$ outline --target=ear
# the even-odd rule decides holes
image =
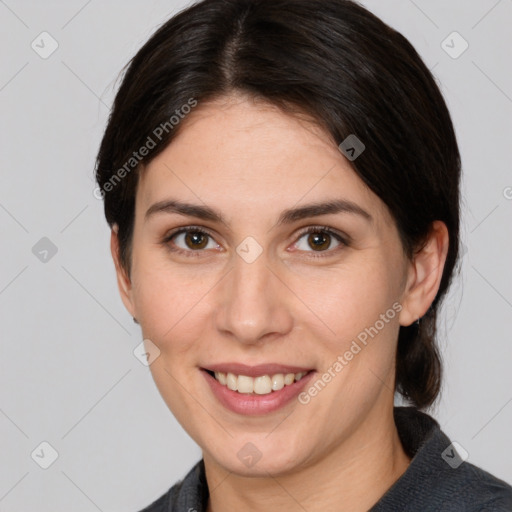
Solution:
[[[436,296],[441,282],[449,244],[449,234],[446,225],[441,221],[436,220],[432,224],[428,240],[423,248],[414,255],[414,260],[409,265],[407,283],[402,296],[402,309],[399,316],[400,325],[407,326],[411,324],[426,313]]]
[[[121,263],[118,234],[118,225],[114,224],[111,231],[111,252],[115,267],[118,286],[121,298],[126,308],[132,317],[136,317],[133,301],[132,286],[130,278]]]

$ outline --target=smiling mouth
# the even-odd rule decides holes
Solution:
[[[279,391],[285,387],[290,386],[299,381],[308,374],[315,370],[311,370],[297,373],[285,373],[265,374],[254,377],[243,375],[238,375],[231,373],[202,369],[214,378],[222,385],[233,391],[243,394],[264,395]]]

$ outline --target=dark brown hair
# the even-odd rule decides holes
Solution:
[[[442,220],[449,230],[449,249],[438,294],[420,323],[400,328],[397,353],[396,390],[418,408],[430,406],[439,394],[441,381],[441,363],[436,341],[436,315],[454,274],[459,252],[459,202],[460,158],[455,134],[446,104],[432,75],[408,40],[357,3],[347,0],[204,0],[178,13],[159,28],[127,65],[97,157],[96,179],[103,198],[107,223],[119,225],[120,259],[129,275],[135,199],[139,172],[169,144],[186,122],[181,122],[187,111],[183,106],[214,99],[238,91],[274,104],[286,112],[307,114],[339,144],[354,133],[367,148],[351,165],[362,181],[387,205],[396,223],[405,253],[410,260],[425,240],[434,220]],[[133,154],[143,146],[152,147],[144,157]]]

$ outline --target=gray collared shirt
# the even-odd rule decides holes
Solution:
[[[406,452],[412,459],[408,468],[368,512],[512,512],[512,487],[502,480],[466,461],[457,453],[448,437],[442,432],[438,423],[430,416],[412,407],[394,407],[394,418],[400,438]],[[183,480],[176,483],[164,494],[141,512],[205,512],[209,494],[205,474],[204,462],[202,458],[188,473]]]

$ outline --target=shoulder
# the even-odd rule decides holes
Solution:
[[[173,510],[173,508],[171,508],[176,500],[175,498],[179,491],[183,483],[183,479],[177,482],[161,496],[149,505],[139,512],[169,512]]]
[[[512,487],[507,483],[479,467],[465,461],[456,469],[451,472],[444,472],[444,487],[452,490],[445,498],[442,503],[442,510],[467,510],[473,512],[512,512]]]
[[[197,512],[201,512],[208,497],[208,490],[205,477],[204,462],[202,458],[190,470],[183,479],[176,482],[168,491],[139,512],[179,512],[193,510]]]
[[[169,500],[172,489],[171,487],[166,493],[149,505],[139,512],[167,512],[169,509]]]
[[[432,417],[413,408],[395,408],[395,419],[402,444],[412,460],[405,472],[381,498],[371,510],[373,512],[385,512],[398,510],[412,512],[419,510],[426,512],[512,512],[512,488],[509,484],[466,460],[467,454],[459,444],[450,440]]]

